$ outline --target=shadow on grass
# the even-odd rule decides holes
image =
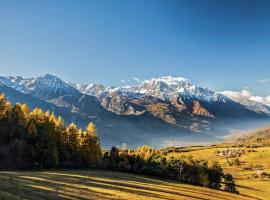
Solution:
[[[14,177],[8,177],[4,180],[0,178],[0,182],[1,184],[3,180],[4,182],[5,183],[1,185],[0,189],[5,192],[17,197],[17,199],[72,199],[104,199],[109,200],[114,199],[116,199],[108,196],[111,194],[99,192],[89,190],[86,194],[82,191],[77,191],[77,192],[72,189],[72,187],[62,187],[58,185],[60,184],[54,184],[49,182],[34,181],[23,179],[16,177],[12,176]],[[59,189],[56,195],[56,187],[60,188]]]
[[[130,183],[125,178],[125,183],[122,183],[118,181],[114,181],[110,180],[111,181],[101,180],[97,180],[90,177],[83,177],[79,175],[80,179],[79,182],[72,182],[75,183],[80,183],[82,184],[94,186],[94,184],[97,184],[97,187],[101,187],[106,188],[105,184],[106,185],[111,185],[118,188],[119,190],[123,190],[122,187],[128,188],[132,188],[131,190],[137,189],[135,193],[139,190],[148,190],[147,194],[151,191],[169,194],[179,195],[180,196],[184,196],[201,199],[208,199],[210,198],[206,198],[210,196],[214,198],[223,198],[224,200],[228,199],[221,194],[210,194],[209,192],[205,192],[201,190],[193,188],[191,189],[186,188],[179,185],[175,186],[167,185],[171,187],[169,190],[163,189],[154,188],[158,186],[157,185],[151,184],[146,184],[143,182],[135,182],[133,181],[134,184]],[[77,175],[61,174],[53,173],[54,177],[50,177],[50,179],[57,181],[59,179],[54,176],[59,176],[60,180],[61,179],[65,176],[65,182],[70,182],[68,177],[71,176],[73,177]],[[204,197],[197,197],[193,194],[200,195],[206,196]],[[186,194],[182,192],[192,193],[191,194],[193,195]],[[41,177],[48,178],[48,176],[47,176],[43,176]],[[167,183],[165,182],[161,181],[163,182],[161,183]],[[74,180],[74,178],[71,179]],[[85,180],[83,181],[80,180]],[[177,191],[174,190],[179,190]]]
[[[122,192],[139,195],[146,199],[150,198],[154,198],[168,200],[173,198],[166,196],[172,194],[179,197],[207,200],[211,197],[213,199],[231,199],[229,192],[227,198],[213,190],[209,191],[204,191],[194,188],[181,187],[181,185],[172,186],[173,182],[168,182],[144,177],[130,176],[123,173],[123,177],[114,176],[113,172],[107,172],[106,174],[99,172],[95,175],[93,171],[89,173],[86,171],[63,171],[59,172],[24,172],[20,173],[8,172],[0,172],[0,184],[5,183],[5,192],[9,192],[11,194],[28,199],[83,199],[101,199],[103,200],[120,199],[116,192]],[[109,193],[97,190],[102,189],[110,191],[115,191],[116,195]],[[168,190],[159,188],[160,184],[170,187]],[[99,180],[102,178],[112,178],[108,180]],[[129,179],[135,177],[135,181]],[[17,193],[21,190],[21,194]],[[155,182],[158,185],[154,185]]]
[[[185,192],[193,194],[191,195],[186,195],[193,198],[205,199],[209,199],[209,197],[213,197],[215,199],[224,199],[224,200],[232,198],[232,193],[227,193],[220,194],[218,190],[211,190],[206,187],[207,191],[200,189],[196,189],[195,187],[187,188],[191,186],[186,184],[181,184],[171,181],[167,181],[152,179],[146,177],[133,175],[122,173],[117,173],[117,177],[112,174],[115,172],[106,172],[110,176],[105,176],[114,179],[109,181],[105,180],[97,180],[93,178],[93,174],[86,173],[82,173],[76,174],[77,173],[72,171],[70,175],[67,171],[66,173],[51,172],[42,172],[49,176],[53,179],[57,180],[57,175],[61,180],[63,176],[68,177],[73,177],[71,178],[77,177],[80,179],[80,183],[87,183],[84,181],[88,181],[88,183],[93,183],[95,182],[99,184],[110,184],[116,186],[134,188],[141,190],[147,190],[177,195],[181,196],[185,196],[186,194],[180,192]],[[241,197],[248,197],[254,199],[258,199],[247,195],[237,195],[237,199],[241,200]],[[127,179],[134,178],[135,176],[138,181],[139,182],[133,181]],[[162,184],[163,189],[156,188],[160,184]],[[228,194],[228,198],[224,197],[224,194]],[[197,197],[197,195],[203,195],[203,197]],[[120,180],[124,181],[125,183],[118,182]],[[166,186],[171,188],[164,189]],[[158,185],[154,185],[153,183],[157,183]],[[174,186],[171,184],[178,184]],[[119,177],[120,174],[123,177]],[[130,182],[135,184],[128,183]],[[91,177],[88,176],[91,175]],[[236,195],[233,196],[236,197]],[[89,171],[92,172],[94,171]],[[101,176],[96,176],[99,177]],[[64,178],[67,179],[69,178]]]

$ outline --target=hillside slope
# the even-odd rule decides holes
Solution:
[[[128,199],[131,200],[167,200],[171,199],[184,200],[198,199],[203,200],[214,200],[218,199],[235,200],[249,200],[256,199],[249,197],[216,190],[212,190],[207,188],[193,186],[182,184],[176,182],[157,179],[141,176],[129,174],[104,171],[41,171],[39,172],[0,172],[1,177],[0,182],[2,186],[2,191],[0,191],[0,199],[6,200],[11,199],[19,199],[21,196],[24,199],[32,199],[36,200],[43,199],[79,199],[84,200],[88,199],[113,200],[111,199],[124,200]]]
[[[264,127],[266,128],[259,129],[250,133],[247,135],[243,137],[237,139],[236,142],[237,144],[248,145],[270,145],[270,127]]]
[[[204,159],[211,163],[215,161],[219,162],[226,173],[231,173],[236,180],[237,188],[242,195],[246,195],[254,197],[254,199],[269,200],[270,194],[269,187],[270,189],[270,176],[268,177],[260,178],[256,176],[258,169],[263,169],[264,173],[270,174],[270,147],[262,147],[254,148],[240,147],[238,148],[234,147],[230,144],[221,144],[213,146],[193,147],[187,147],[179,149],[179,152],[174,152],[168,153],[168,157],[172,156],[176,157],[187,156],[191,156],[195,159]],[[229,149],[231,153],[232,152],[246,152],[237,158],[240,162],[239,165],[233,164],[232,166],[229,162],[235,161],[235,159],[232,154],[228,160],[227,156],[221,156],[216,152],[225,152]]]

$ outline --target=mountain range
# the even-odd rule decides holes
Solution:
[[[156,147],[164,144],[169,140],[209,142],[218,140],[221,136],[233,128],[241,128],[251,122],[259,123],[259,127],[270,120],[270,108],[266,105],[256,102],[236,102],[222,94],[206,88],[195,86],[187,79],[179,77],[166,76],[144,81],[136,86],[114,87],[106,87],[101,84],[85,84],[67,83],[54,75],[46,74],[45,76],[34,78],[10,77],[0,76],[0,93],[4,93],[12,103],[26,103],[32,108],[37,107],[54,112],[56,115],[60,115],[65,119],[66,123],[75,122],[81,127],[85,127],[89,121],[93,121],[97,125],[102,143],[106,147],[126,143],[130,146],[136,146],[145,143],[151,144]]]

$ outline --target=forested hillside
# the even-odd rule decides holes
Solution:
[[[38,108],[37,108],[30,112],[27,105],[17,104],[13,106],[1,94],[0,99],[0,128],[1,132],[0,141],[0,169],[30,169],[53,168],[61,167],[68,168],[75,168],[92,167],[97,166],[102,157],[101,150],[95,127],[93,123],[89,123],[85,130],[78,129],[76,125],[72,123],[65,127],[63,119],[60,117],[56,117],[53,113],[45,112]]]

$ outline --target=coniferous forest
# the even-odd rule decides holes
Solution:
[[[182,156],[182,158],[166,157],[166,153],[148,146],[141,146],[134,150],[123,148],[119,148],[113,147],[109,150],[102,150],[95,125],[91,121],[85,129],[80,129],[73,123],[66,125],[64,121],[60,116],[56,117],[53,113],[36,108],[30,111],[27,105],[23,104],[12,105],[2,94],[0,97],[0,170],[21,170],[44,169],[92,169],[90,168],[109,170],[129,172],[165,178],[179,181],[185,183],[207,187],[215,189],[221,189],[223,183],[226,191],[237,193],[236,187],[232,175],[224,173],[222,168],[217,162],[209,164],[204,160],[196,160],[191,157]]]

